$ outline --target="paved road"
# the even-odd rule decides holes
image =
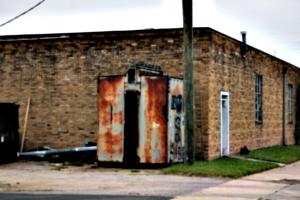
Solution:
[[[27,162],[25,163],[20,162],[4,165],[0,165],[0,192],[40,193],[41,194],[90,194],[96,195],[147,196],[154,196],[173,197],[182,196],[206,188],[221,184],[232,179],[216,178],[190,177],[170,175],[164,175],[160,174],[160,170],[154,170],[144,169],[138,172],[135,172],[129,169],[124,169],[92,168],[91,164],[83,167],[70,167],[57,171],[57,166],[50,166],[48,162]]]
[[[54,200],[52,199],[59,200],[168,200],[174,198],[172,197],[150,196],[126,196],[106,195],[83,195],[57,194],[29,194],[9,193],[0,193],[0,199],[3,200]]]
[[[148,199],[167,199],[190,200],[230,200],[240,199],[248,200],[267,199],[300,200],[300,161],[292,164],[241,178],[236,180],[217,178],[188,177],[167,175],[161,175],[158,170],[142,170],[136,173],[130,170],[118,169],[90,168],[91,166],[67,168],[60,171],[50,169],[57,168],[42,162],[16,163],[4,165],[0,165],[0,196],[0,200],[22,199],[42,199],[65,199],[69,197],[72,199]],[[11,198],[11,193],[16,193],[15,198]],[[36,194],[33,196],[29,195]]]

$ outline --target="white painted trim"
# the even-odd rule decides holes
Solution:
[[[220,125],[220,156],[226,155],[225,153],[224,155],[222,151],[223,147],[223,138],[222,129],[223,125],[222,118],[223,120],[222,105],[222,97],[223,95],[227,96],[227,104],[228,110],[227,114],[228,124],[227,126],[228,130],[228,135],[227,144],[228,150],[227,154],[230,154],[230,120],[229,116],[230,108],[230,97],[229,92],[221,91],[220,94]]]

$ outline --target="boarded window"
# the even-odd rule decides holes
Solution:
[[[262,76],[258,75],[256,75],[255,84],[255,119],[257,123],[261,123],[262,121]]]

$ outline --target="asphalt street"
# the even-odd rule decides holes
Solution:
[[[0,165],[0,192],[5,193],[49,194],[61,194],[66,195],[70,194],[87,195],[111,195],[108,197],[117,197],[122,196],[122,198],[130,196],[136,196],[137,198],[160,197],[172,198],[183,196],[189,193],[195,192],[201,189],[207,188],[227,182],[232,179],[218,177],[214,178],[204,177],[194,177],[162,174],[159,169],[142,169],[136,170],[120,168],[112,168],[94,167],[94,165],[86,165],[81,167],[69,166],[61,166],[60,163],[36,162],[21,162]]]
[[[38,194],[8,193],[0,193],[0,199],[3,200],[168,200],[174,198],[172,197],[152,196],[133,196],[121,195],[123,196],[117,195],[88,195],[68,194]]]
[[[161,174],[159,170],[142,170],[138,172],[134,172],[129,169],[117,169],[91,168],[91,166],[78,167],[69,167],[60,171],[54,170],[57,166],[52,166],[47,163],[40,162],[16,163],[0,165],[0,200],[54,199],[58,200],[62,199],[66,200],[71,199],[89,200],[94,199],[154,199],[201,200],[279,200],[300,200],[300,161],[297,162],[270,170],[262,172],[236,179],[213,178],[201,177],[191,177],[168,175]]]

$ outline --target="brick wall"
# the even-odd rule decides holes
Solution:
[[[194,87],[195,106],[196,128],[195,134],[196,142],[196,158],[208,158],[208,142],[210,138],[208,134],[209,124],[208,112],[209,112],[208,106],[209,102],[209,70],[211,65],[212,57],[211,59],[212,31],[203,29],[202,31],[196,30],[194,32]]]
[[[230,40],[225,36],[217,33],[213,35],[211,53],[212,59],[208,75],[209,79],[209,87],[208,94],[209,98],[208,109],[208,135],[209,139],[208,150],[208,159],[212,159],[220,156],[220,91],[228,91],[230,95],[230,153],[238,153],[241,147],[246,146],[251,150],[267,146],[280,145],[282,142],[282,120],[283,82],[282,67],[288,67],[287,83],[293,85],[294,101],[295,103],[295,94],[297,85],[298,69],[282,61],[249,46],[247,53],[242,57],[240,53],[240,43],[234,40]],[[255,123],[255,79],[256,75],[262,75],[262,124]],[[293,136],[294,124],[289,124],[287,120],[286,134],[287,144],[293,144],[294,140]],[[287,116],[287,108],[286,110],[286,118]]]
[[[168,30],[147,30],[119,32],[86,33],[41,35],[6,37],[0,37],[0,102],[8,102],[20,105],[20,133],[23,133],[24,119],[26,110],[27,98],[31,98],[30,108],[24,147],[24,151],[40,146],[48,146],[54,148],[65,148],[83,146],[85,141],[95,141],[97,136],[97,75],[109,75],[124,74],[128,66],[135,61],[142,61],[161,66],[166,75],[183,77],[182,48],[182,31],[178,28]],[[240,55],[240,42],[237,41],[208,28],[196,28],[194,34],[194,67],[196,115],[196,129],[197,157],[205,156],[206,160],[220,156],[220,91],[226,91],[230,92],[230,147],[231,152],[237,152],[241,147],[246,145],[251,149],[271,145],[280,144],[282,129],[282,75],[281,70],[283,66],[288,67],[288,83],[293,85],[295,90],[298,71],[292,66],[250,47],[244,58]],[[254,95],[255,74],[263,75],[263,124],[259,125],[255,124],[254,113]],[[293,124],[287,124],[287,140],[289,144],[293,143],[292,135],[294,128]]]
[[[83,146],[85,141],[95,141],[97,134],[97,78],[99,74],[106,75],[124,74],[128,66],[135,61],[143,61],[161,66],[166,75],[182,77],[182,31],[155,31],[141,32],[70,34],[61,38],[61,35],[52,35],[34,36],[4,37],[0,39],[9,41],[0,41],[0,102],[10,102],[20,105],[20,134],[23,130],[27,100],[30,96],[31,101],[24,148],[25,151],[39,146],[49,146],[53,148],[65,148]]]

